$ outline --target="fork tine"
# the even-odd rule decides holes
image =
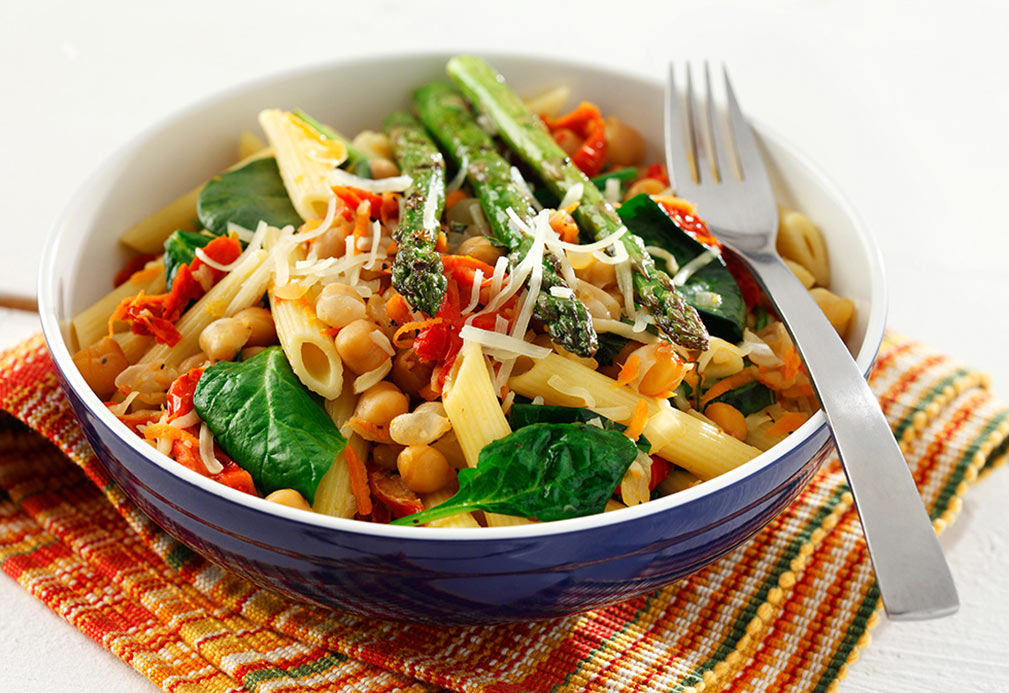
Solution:
[[[704,62],[704,74],[706,86],[706,98],[705,105],[706,119],[709,137],[709,152],[711,165],[719,182],[724,183],[734,180],[735,176],[728,157],[729,149],[731,142],[726,142],[721,134],[714,117],[714,100],[708,61]]]
[[[682,194],[683,190],[694,187],[695,181],[691,160],[691,155],[687,153],[692,150],[693,144],[685,136],[685,125],[680,111],[674,73],[674,66],[672,61],[669,65],[665,107],[665,138],[666,156],[668,172],[675,185],[678,194]]]
[[[759,148],[749,125],[742,113],[731,85],[727,70],[723,64],[723,72],[727,97],[728,113],[740,174],[743,180],[749,180],[753,182],[764,181],[769,187],[769,182]]]
[[[693,180],[699,184],[703,182],[701,161],[706,155],[704,144],[697,126],[697,118],[693,87],[692,70],[688,60],[685,64],[686,78],[686,106],[685,104],[687,131],[686,138],[689,145],[687,153],[690,160]]]

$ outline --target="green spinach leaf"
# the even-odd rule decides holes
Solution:
[[[206,233],[177,230],[168,237],[164,244],[165,253],[164,260],[167,287],[170,291],[175,276],[180,266],[192,263],[195,258],[195,250],[205,246],[215,237]]]
[[[274,345],[243,362],[219,362],[205,370],[195,389],[194,404],[197,413],[207,424],[226,453],[252,476],[258,490],[265,495],[282,488],[296,489],[312,504],[317,485],[346,446],[346,441],[326,413],[295,376],[280,347]]]
[[[489,444],[481,451],[477,467],[459,470],[459,492],[443,503],[419,513],[395,520],[392,524],[415,525],[465,512],[477,510],[550,521],[577,517],[602,512],[627,469],[639,452],[631,440],[617,431],[580,423],[537,423],[519,429],[507,436]]]
[[[214,235],[225,235],[229,221],[252,231],[262,219],[272,226],[281,227],[289,224],[297,227],[302,223],[289,198],[274,158],[268,157],[255,160],[236,170],[223,173],[208,182],[198,195],[197,210],[199,221]]]
[[[536,405],[529,403],[521,403],[515,402],[509,411],[508,418],[510,426],[514,430],[538,423],[587,423],[594,420],[599,421],[605,430],[614,430],[622,433],[626,429],[625,425],[613,421],[596,413],[589,409],[551,405]],[[647,454],[651,447],[649,441],[643,435],[635,442],[641,450]]]
[[[746,324],[746,306],[739,287],[721,258],[716,258],[697,271],[678,289],[688,303],[697,309],[703,321],[711,333],[734,343],[740,341]],[[671,253],[681,267],[706,251],[705,246],[686,233],[649,195],[641,194],[624,203],[618,210],[619,215],[629,230],[642,238],[645,244],[660,247]],[[711,292],[721,297],[721,304],[714,308],[708,301],[698,300],[698,294]],[[661,268],[665,264],[660,258],[657,262]]]
[[[759,382],[754,381],[728,391],[712,399],[711,402],[723,402],[731,405],[740,411],[744,416],[748,416],[776,402],[775,393]]]

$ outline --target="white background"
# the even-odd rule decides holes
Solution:
[[[178,0],[157,5],[133,2],[4,3],[0,8],[0,189],[4,198],[0,270],[0,294],[32,294],[43,237],[75,189],[110,151],[168,112],[232,84],[277,70],[348,56],[405,50],[516,51],[564,55],[660,75],[670,57],[726,61],[744,109],[792,141],[835,179],[876,232],[889,273],[891,326],[992,373],[994,389],[1009,398],[1009,368],[1005,354],[1009,229],[1006,210],[1009,199],[1009,7],[1003,1],[942,3],[844,0],[757,3],[752,0],[648,3],[450,2],[202,2]],[[841,687],[846,691],[1009,690],[1009,663],[1003,646],[1009,639],[1009,524],[1004,520],[1009,474],[1002,470],[972,492],[955,527],[943,538],[964,602],[959,615],[941,622],[880,625],[869,648]],[[145,680],[55,616],[7,577],[0,575],[1,690],[144,690]],[[0,310],[0,347],[34,330],[35,320]]]

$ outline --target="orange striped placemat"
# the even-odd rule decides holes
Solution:
[[[38,336],[0,355],[0,407],[11,415],[0,414],[0,563],[5,573],[83,632],[166,691],[397,690],[540,691],[664,690],[829,691],[835,688],[878,620],[879,600],[855,511],[837,460],[828,461],[797,501],[752,540],[687,580],[623,604],[554,621],[486,627],[438,627],[374,621],[294,603],[250,584],[212,565],[163,533],[125,498],[93,457],[58,386],[45,344]],[[969,482],[1006,458],[1009,410],[990,396],[986,378],[913,341],[890,335],[885,339],[871,382],[903,447],[937,530],[954,520]]]

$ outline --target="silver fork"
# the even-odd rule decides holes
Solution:
[[[668,165],[675,181],[677,194],[694,202],[716,236],[741,258],[765,290],[792,337],[828,421],[860,517],[883,603],[889,618],[897,621],[936,618],[955,613],[959,604],[954,582],[905,460],[873,394],[845,346],[814,300],[778,255],[775,246],[778,221],[777,208],[758,146],[735,98],[727,73],[725,77],[731,138],[726,140],[715,126],[710,75],[705,62],[706,99],[702,110],[695,106],[690,66],[686,66],[686,119],[680,112],[672,64],[669,73],[666,104],[666,145]],[[740,177],[736,176],[728,156],[733,144]],[[706,127],[704,132],[698,131],[698,120]]]

